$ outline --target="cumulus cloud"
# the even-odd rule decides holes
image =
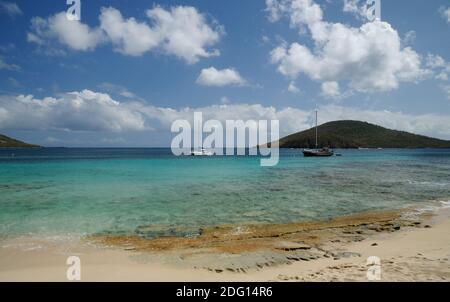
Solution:
[[[202,70],[196,82],[200,85],[207,86],[214,86],[221,87],[230,85],[234,85],[241,86],[246,84],[246,80],[240,75],[238,71],[233,68],[230,68],[219,70],[213,67],[202,69]]]
[[[120,102],[112,98],[107,94],[86,90],[66,93],[57,97],[49,97],[38,99],[31,96],[0,96],[0,129],[23,130],[96,131],[108,132],[135,131],[169,131],[172,122],[178,119],[184,119],[192,122],[194,112],[202,112],[205,120],[211,119],[220,120],[223,124],[227,120],[271,120],[276,119],[280,120],[280,134],[285,135],[312,127],[314,123],[314,115],[312,110],[289,107],[278,109],[272,106],[264,106],[260,104],[223,104],[192,108],[181,108],[177,109],[154,106],[144,102]],[[354,108],[335,105],[326,105],[318,108],[320,112],[320,123],[342,119],[362,120],[390,128],[450,139],[450,116],[438,114],[422,114],[416,115],[399,112]]]
[[[444,20],[446,20],[447,23],[450,23],[450,7],[446,7],[448,8],[442,6],[441,8],[440,6],[439,12]]]
[[[94,49],[100,44],[104,42],[112,44],[115,50],[125,55],[140,56],[147,52],[156,51],[169,55],[173,55],[190,64],[196,63],[200,59],[219,55],[218,49],[208,49],[217,43],[224,31],[222,27],[214,22],[210,25],[205,16],[199,12],[196,8],[187,6],[178,6],[165,9],[159,6],[155,7],[146,11],[147,21],[139,21],[132,17],[124,18],[119,10],[111,7],[101,9],[99,19],[100,23],[99,27],[92,28],[78,21],[68,21],[64,11],[46,19],[36,17],[32,19],[31,29],[27,36],[28,41],[41,45],[51,46],[54,40],[72,50],[84,51]]]
[[[276,21],[283,17],[287,17],[290,21],[290,27],[298,29],[301,34],[305,28],[310,32],[315,47],[311,49],[297,42],[290,44],[282,43],[271,52],[271,62],[278,65],[278,72],[287,77],[293,79],[303,73],[315,81],[324,82],[347,82],[350,89],[362,92],[388,91],[398,88],[400,82],[413,82],[422,79],[428,72],[421,67],[421,57],[411,47],[402,47],[400,38],[396,30],[387,22],[376,21],[367,23],[358,28],[351,27],[340,23],[332,23],[324,21],[321,7],[312,0],[284,0],[278,1],[266,0],[267,10],[269,14],[269,20]]]
[[[442,81],[447,81],[449,79],[448,74],[444,72],[439,72],[441,73],[437,74],[435,78]]]
[[[300,89],[297,87],[293,81],[291,81],[288,86],[288,92],[290,92],[294,94],[300,93]]]
[[[9,15],[10,17],[14,17],[18,15],[22,15],[23,13],[19,6],[16,3],[12,2],[0,1],[0,11],[5,13]]]
[[[106,92],[124,97],[130,99],[142,99],[134,93],[129,90],[125,87],[120,85],[114,84],[108,82],[104,82],[100,84],[99,83],[98,87]]]
[[[321,91],[324,96],[326,97],[333,98],[337,98],[341,95],[339,83],[335,82],[336,81],[332,81],[330,82],[326,82],[322,83],[321,87]]]
[[[450,72],[450,62],[447,62],[445,59],[438,55],[432,54],[428,54],[426,60],[426,65],[429,69],[431,71],[435,73],[436,74],[435,78],[442,81],[447,81],[449,77],[447,76]]]
[[[5,129],[56,130],[93,131],[105,130],[110,131],[135,130],[146,130],[145,121],[141,113],[135,110],[128,103],[121,103],[112,99],[108,94],[99,93],[88,90],[84,90],[79,92],[73,92],[67,93],[59,97],[47,97],[43,99],[38,99],[30,95],[20,95],[16,97],[4,96],[0,96],[0,128]]]
[[[135,56],[139,56],[148,51],[156,47],[160,42],[160,38],[157,32],[153,31],[145,22],[139,22],[134,18],[130,18],[126,20],[123,18],[121,12],[114,8],[111,7],[107,8],[102,8],[100,16],[100,27],[106,34],[115,47],[117,51],[127,55]]]
[[[448,64],[446,62],[441,56],[433,54],[428,54],[426,61],[427,68],[428,67],[435,69],[433,68],[439,68],[444,67]]]
[[[82,51],[94,50],[104,39],[103,32],[99,29],[93,29],[79,21],[71,21],[67,19],[65,11],[45,19],[38,17],[31,18],[31,31],[27,33],[27,40],[30,42],[35,43],[41,46],[52,46],[53,40],[56,40],[60,43],[67,46],[72,49]]]
[[[416,32],[413,30],[406,32],[403,39],[403,44],[405,45],[409,45],[414,44],[414,43],[416,39]]]
[[[189,63],[195,63],[201,58],[205,58],[220,55],[219,51],[215,49],[208,51],[206,48],[217,43],[224,31],[222,26],[215,24],[212,26],[207,23],[205,16],[199,13],[196,8],[184,6],[173,7],[168,11],[158,6],[147,11],[147,15],[154,24],[154,28],[162,37],[162,48],[170,54],[176,55]]]
[[[367,16],[367,8],[365,4],[365,1],[355,0],[344,0],[343,11],[346,12],[354,14],[358,19],[366,18]],[[360,3],[363,2],[362,4]]]

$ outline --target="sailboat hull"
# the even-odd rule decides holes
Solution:
[[[329,157],[334,155],[334,152],[329,150],[310,150],[306,149],[302,151],[305,157]]]

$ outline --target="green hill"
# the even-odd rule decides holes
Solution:
[[[0,148],[35,148],[40,146],[25,143],[21,141],[14,139],[11,138],[0,134]]]
[[[345,120],[331,122],[318,126],[319,137],[318,141],[319,147],[344,148],[356,148],[360,147],[365,148],[450,148],[450,141],[443,140],[409,133],[408,132],[392,130],[379,126],[365,122]],[[296,133],[280,139],[280,148],[315,148],[315,128]]]

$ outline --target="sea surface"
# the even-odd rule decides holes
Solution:
[[[282,150],[279,164],[274,167],[260,167],[260,158],[251,156],[197,157],[174,157],[169,149],[160,148],[142,149],[106,149],[45,148],[41,149],[0,149],[0,236],[42,235],[47,236],[80,236],[92,234],[136,234],[141,226],[153,226],[170,229],[194,228],[224,224],[263,223],[282,223],[330,218],[341,215],[371,210],[399,208],[413,204],[450,200],[450,150],[421,149],[417,150],[335,150],[343,156],[326,158],[304,158],[300,150],[288,149]]]

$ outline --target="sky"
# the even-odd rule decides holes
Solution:
[[[101,0],[81,1],[81,20],[68,20],[66,0],[0,0],[0,133],[43,146],[92,147],[169,147],[174,134],[170,132],[171,123],[178,118],[191,120],[195,111],[203,112],[204,119],[280,120],[280,135],[287,135],[314,126],[314,108],[319,109],[319,123],[343,119],[362,120],[392,128],[450,140],[450,3],[446,0],[381,0],[381,20],[368,20],[366,0],[320,0],[187,1]]]

